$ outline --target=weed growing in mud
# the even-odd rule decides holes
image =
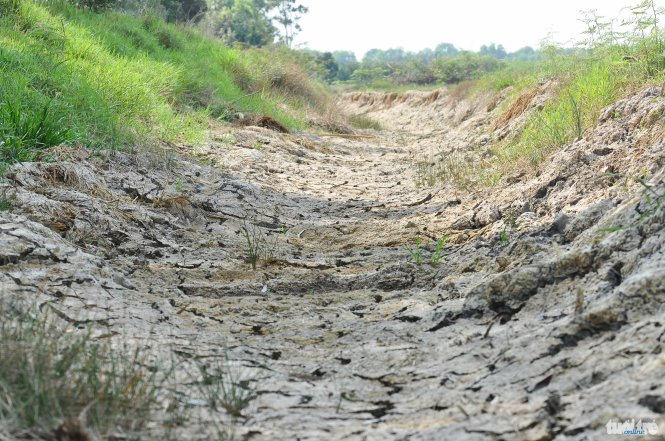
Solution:
[[[510,216],[505,223],[502,232],[500,233],[499,240],[502,246],[506,246],[509,242],[511,233],[519,226],[515,212],[511,212]]]
[[[4,186],[0,180],[0,185],[2,188],[0,191],[0,212],[4,211],[8,211],[12,209],[13,203],[13,197],[8,194],[8,187]]]
[[[437,180],[437,176],[435,168],[436,163],[431,160],[420,160],[415,162],[415,183],[417,188],[425,187],[430,187],[434,186]]]
[[[409,254],[413,263],[420,264],[425,263],[425,251],[429,248],[427,244],[422,243],[420,238],[416,238],[414,246],[412,247],[408,245],[404,247]],[[445,256],[443,250],[450,236],[446,235],[434,245],[434,250],[430,252],[429,262],[432,266],[436,266],[440,264]]]
[[[416,238],[414,247],[409,246],[405,246],[405,248],[409,254],[411,258],[414,263],[419,264],[423,263],[424,259],[423,250],[421,247],[421,242],[420,238]]]
[[[228,147],[236,143],[237,141],[236,137],[231,133],[223,133],[216,138],[216,140],[223,144],[224,146]]]
[[[639,216],[638,223],[658,213],[665,203],[665,192],[660,194],[647,182],[641,178],[635,179],[643,188],[642,194],[648,208]]]
[[[438,182],[453,184],[462,189],[468,189],[473,187],[478,184],[488,187],[493,187],[498,183],[501,177],[500,173],[486,166],[482,160],[479,167],[478,159],[475,159],[473,154],[464,153],[459,151],[443,151],[443,150],[423,160],[416,160],[415,165],[415,181],[416,187],[432,187]]]
[[[82,427],[87,427],[103,436],[116,429],[134,432],[141,430],[155,402],[160,383],[156,380],[157,370],[146,365],[145,357],[137,350],[117,349],[93,339],[89,331],[63,326],[47,315],[35,310],[26,311],[15,306],[0,305],[0,315],[4,318],[0,323],[0,389],[0,439],[6,434],[11,438],[17,433],[47,434],[64,421],[74,422]]]
[[[434,252],[430,255],[430,263],[434,266],[439,264],[442,260],[444,256],[443,249],[449,237],[450,236],[446,235],[436,244]]]
[[[347,401],[351,403],[355,402],[360,401],[355,395],[354,391],[347,392],[343,391],[341,391],[338,396],[335,409],[335,413],[339,413],[342,411],[343,401]]]
[[[214,411],[224,410],[231,418],[230,423],[224,422],[213,416],[212,424],[219,440],[226,440],[233,439],[233,429],[238,418],[243,418],[243,412],[256,397],[256,391],[252,383],[254,379],[249,377],[243,373],[239,366],[232,364],[229,358],[227,349],[225,347],[223,358],[208,364],[199,363],[198,368],[201,379],[198,383],[199,390],[207,405]]]
[[[212,409],[217,410],[223,409],[230,415],[234,417],[242,417],[242,413],[256,397],[256,392],[252,386],[253,379],[246,377],[243,373],[237,366],[233,366],[228,356],[228,351],[224,350],[224,358],[208,365],[204,364],[199,364],[199,369],[202,379],[199,385],[200,391],[207,403]]]
[[[256,270],[259,260],[271,261],[274,257],[277,246],[277,238],[269,239],[254,222],[248,222],[245,220],[242,225],[241,230],[246,242],[246,260],[252,265],[252,269]]]
[[[629,225],[625,226],[621,225],[602,228],[600,231],[604,233],[610,233],[618,231],[622,231],[635,226],[655,215],[665,207],[665,192],[659,193],[654,186],[650,184],[643,178],[633,178],[643,189],[641,195],[645,205],[646,205],[646,209],[641,211],[638,204],[637,210],[640,215],[636,221]],[[610,174],[604,176],[621,177],[626,177],[622,174]]]
[[[504,228],[500,234],[499,240],[502,245],[507,245],[509,241],[507,229],[507,226],[504,225]]]

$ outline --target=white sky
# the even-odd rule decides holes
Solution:
[[[460,48],[477,51],[481,45],[493,42],[503,45],[510,52],[527,45],[537,48],[541,40],[552,32],[554,41],[561,43],[577,41],[584,26],[579,20],[581,10],[597,9],[599,14],[609,17],[618,17],[623,7],[635,5],[639,0],[422,0],[299,0],[302,4],[309,7],[309,12],[301,19],[302,33],[297,36],[295,42],[320,51],[352,50],[361,58],[368,49],[377,48],[383,49],[401,47],[406,50],[417,51],[427,47],[434,48],[438,43],[449,42]],[[665,0],[656,3],[662,4]]]

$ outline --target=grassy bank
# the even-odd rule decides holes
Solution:
[[[0,10],[0,162],[5,164],[33,159],[41,149],[65,142],[80,143],[93,148],[114,148],[168,141],[195,142],[202,139],[208,117],[228,118],[235,112],[270,116],[291,129],[307,125],[307,113],[313,108],[325,105],[326,94],[280,52],[267,50],[242,51],[229,48],[190,27],[168,24],[155,15],[132,16],[112,11],[99,13],[78,9],[64,1],[37,2],[28,0],[1,0]]]
[[[422,170],[429,161],[418,164],[420,175],[428,177],[422,181],[430,185],[437,181],[453,183],[461,187],[496,185],[503,177],[538,166],[553,152],[582,137],[597,124],[601,110],[623,96],[649,84],[662,84],[665,79],[662,33],[654,31],[647,36],[625,41],[621,44],[604,45],[585,50],[573,51],[551,48],[541,60],[528,63],[507,63],[503,69],[488,74],[475,81],[465,82],[451,88],[449,94],[473,101],[481,96],[503,97],[496,112],[499,127],[528,111],[526,121],[501,140],[492,139],[491,143],[476,152],[441,155],[440,161]],[[539,109],[527,110],[527,104],[546,84],[548,98]],[[481,161],[479,153],[486,151],[490,148]]]
[[[637,66],[617,58],[583,58],[569,56],[560,57],[515,80],[510,96],[505,105],[504,112],[509,112],[512,105],[522,96],[528,94],[547,81],[551,81],[552,86],[551,96],[540,111],[531,112],[525,125],[508,139],[494,146],[493,151],[499,166],[503,168],[511,165],[537,165],[551,152],[583,136],[585,132],[596,124],[601,110],[625,94],[650,80],[648,77],[641,75]]]

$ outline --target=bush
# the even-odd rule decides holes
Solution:
[[[548,102],[542,111],[533,114],[524,129],[511,141],[497,151],[505,162],[513,162],[522,158],[527,158],[536,165],[550,152],[575,140],[581,138],[586,128],[592,126],[597,120],[601,109],[610,104],[619,97],[628,79],[609,60],[578,61],[573,76],[558,91],[555,98]]]
[[[503,62],[491,56],[474,54],[469,52],[465,52],[461,54],[453,57],[435,59],[433,66],[434,74],[439,81],[447,84],[458,83],[467,80],[478,78],[486,73],[498,70],[505,65]]]

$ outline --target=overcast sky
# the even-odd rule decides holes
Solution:
[[[384,49],[398,47],[411,51],[434,47],[440,42],[449,42],[460,48],[477,51],[481,45],[493,42],[503,44],[508,51],[514,51],[526,45],[536,48],[544,37],[553,32],[555,42],[565,43],[577,40],[584,26],[579,20],[581,10],[597,9],[599,14],[611,17],[618,16],[624,6],[637,4],[636,0],[412,0],[300,0],[302,4],[309,7],[309,13],[300,21],[304,31],[296,38],[296,43],[306,44],[309,48],[323,51],[352,50],[360,57],[371,48]]]

